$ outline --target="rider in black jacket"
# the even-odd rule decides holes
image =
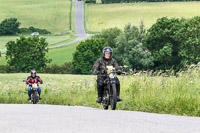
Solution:
[[[112,54],[112,48],[110,47],[105,47],[103,50],[103,57],[102,57],[98,59],[97,60],[93,66],[93,74],[97,75],[97,71],[100,71],[102,73],[106,73],[106,66],[112,66],[116,69],[118,74],[121,74],[121,72],[120,68],[115,60],[116,59],[111,58]],[[97,83],[98,94],[98,98],[96,102],[100,103],[102,100],[104,85],[104,81],[106,77],[105,78],[102,74],[98,74]],[[117,95],[117,101],[122,101],[122,99],[120,97],[120,82],[118,78],[116,76],[116,80],[115,78],[117,85],[116,83]]]

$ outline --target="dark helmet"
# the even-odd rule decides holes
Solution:
[[[37,73],[36,70],[31,70],[31,77],[33,73],[34,75],[35,73],[35,77]]]
[[[109,54],[110,52],[111,56],[113,51],[111,47],[105,47],[103,50],[103,54],[104,56],[107,51]]]

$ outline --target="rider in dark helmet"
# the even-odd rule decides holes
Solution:
[[[31,76],[27,77],[26,84],[28,85],[29,83],[28,92],[29,98],[26,100],[31,100],[31,86],[32,84],[40,82],[42,85],[43,82],[41,78],[40,80],[40,77],[35,75],[37,74],[36,70],[31,70]],[[40,101],[42,98],[40,96],[41,92],[41,88],[38,84],[38,91]]]
[[[102,100],[104,85],[104,81],[106,78],[106,77],[102,75],[106,73],[106,66],[112,66],[116,69],[118,74],[121,74],[121,72],[120,68],[115,60],[111,56],[113,51],[111,47],[105,47],[103,50],[103,57],[102,57],[98,59],[97,60],[93,66],[93,74],[96,75],[96,74],[98,75],[97,81],[98,97],[97,101],[96,102],[100,103]],[[122,99],[120,97],[120,82],[118,78],[116,76],[116,81],[117,97],[117,101],[122,101]],[[99,71],[103,74],[98,74],[97,73],[97,71]]]

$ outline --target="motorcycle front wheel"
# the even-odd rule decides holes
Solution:
[[[37,92],[34,92],[33,97],[33,104],[37,104]]]
[[[111,109],[114,110],[116,109],[117,99],[116,86],[115,84],[112,84],[111,92],[109,93],[111,93],[110,97],[110,101]]]

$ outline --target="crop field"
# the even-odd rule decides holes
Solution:
[[[151,25],[155,23],[158,18],[164,17],[166,16],[170,18],[175,17],[181,18],[182,17],[189,18],[200,15],[200,2],[162,2],[156,3],[158,2],[153,2],[151,3],[142,3],[120,4],[88,4],[86,7],[86,21],[87,29],[90,31],[94,31],[98,32],[102,30],[103,29],[105,29],[113,27],[117,27],[121,29],[123,29],[126,24],[130,23],[134,25],[138,26],[142,20],[147,28],[151,27]]]
[[[69,30],[70,26],[70,9],[71,1],[69,0],[41,0],[1,0],[0,3],[0,21],[4,20],[5,18],[9,18],[13,17],[17,18],[20,23],[21,21],[21,26],[19,27],[27,27],[33,26],[37,28],[46,29],[54,33],[63,32]]]
[[[172,75],[167,77],[159,72],[155,73],[154,72],[154,76],[149,76],[153,74],[152,72],[143,72],[135,74],[131,76],[118,76],[121,82],[121,96],[124,101],[117,104],[117,109],[122,110],[129,110],[149,112],[168,114],[185,115],[192,116],[200,116],[200,81],[199,83],[200,75],[200,67],[196,68],[190,68],[187,72],[183,72],[179,73],[178,77],[172,76]],[[54,104],[58,105],[81,106],[85,106],[101,108],[103,107],[95,102],[97,96],[96,89],[96,76],[88,75],[70,75],[48,74],[37,74],[44,80],[44,84],[41,85],[42,89],[42,99],[38,104]],[[18,103],[25,104],[29,103],[26,99],[28,98],[27,91],[27,86],[21,81],[30,75],[26,74],[20,73],[22,74],[0,74],[0,103]]]

